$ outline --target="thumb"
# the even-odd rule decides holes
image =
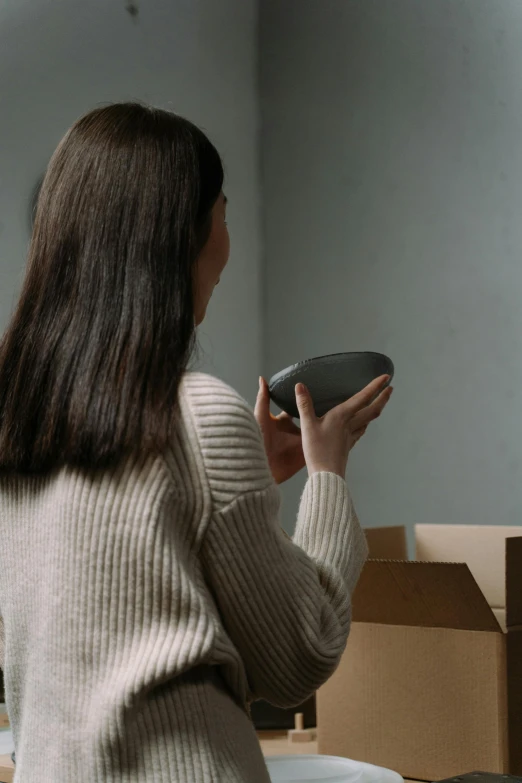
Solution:
[[[316,419],[315,412],[312,399],[309,391],[305,385],[301,383],[298,383],[295,388],[296,397],[296,401],[300,416],[301,422],[309,422]]]
[[[259,425],[263,428],[263,426],[270,418],[270,397],[267,384],[264,378],[260,377],[259,382],[259,388],[254,413]]]

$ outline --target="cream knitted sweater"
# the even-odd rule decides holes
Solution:
[[[293,543],[282,532],[278,518],[279,494],[271,476],[258,426],[246,403],[226,385],[203,374],[188,374],[182,384],[179,426],[171,450],[160,457],[129,459],[115,470],[85,473],[69,467],[41,478],[13,477],[0,479],[0,665],[4,668],[7,704],[14,734],[17,757],[16,783],[267,783],[268,776],[246,705],[253,698],[264,698],[279,706],[300,704],[332,674],[345,647],[350,625],[350,597],[368,551],[344,481],[331,473],[315,474],[305,487]]]

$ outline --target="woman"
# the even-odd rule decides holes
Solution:
[[[333,673],[346,642],[350,621],[350,596],[368,552],[344,480],[348,452],[390,398],[382,379],[321,420],[316,419],[306,388],[297,390],[303,437],[287,417],[271,417],[266,383],[261,380],[255,419],[244,401],[222,382],[201,374],[185,373],[195,334],[230,254],[220,155],[204,135],[185,119],[131,103],[97,109],[75,123],[53,155],[41,190],[23,291],[0,348],[0,610],[3,625],[6,698],[15,740],[19,783],[173,783],[266,783],[268,776],[248,713],[248,702],[260,697],[282,706],[300,704]],[[278,522],[279,493],[276,485],[300,469],[306,460],[309,474],[293,542],[284,537]]]

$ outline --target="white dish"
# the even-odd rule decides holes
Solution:
[[[280,756],[266,757],[266,762],[272,783],[403,783],[403,779],[399,774],[383,768],[360,762],[338,757],[317,755],[284,755]]]

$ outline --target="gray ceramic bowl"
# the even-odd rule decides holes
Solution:
[[[302,361],[283,370],[272,377],[269,382],[270,397],[278,407],[295,418],[299,417],[295,396],[295,385],[300,382],[307,386],[313,399],[316,415],[322,416],[363,389],[373,380],[382,375],[389,375],[391,379],[394,374],[394,365],[386,355],[370,352],[355,352],[334,354]]]

